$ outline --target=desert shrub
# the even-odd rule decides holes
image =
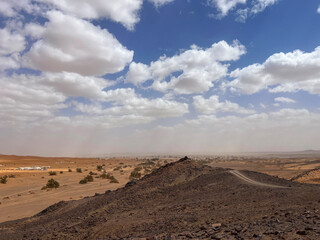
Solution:
[[[76,171],[76,172],[81,173],[82,173],[82,169],[81,168],[77,168]]]
[[[168,161],[166,160],[164,160],[164,164],[168,164]]]
[[[51,176],[56,175],[56,172],[54,171],[50,171],[49,174]]]
[[[85,179],[83,179],[79,181],[79,184],[86,184],[88,181]]]
[[[100,178],[105,179],[111,179],[112,175],[109,173],[104,173],[100,175]]]
[[[15,175],[11,174],[7,176],[9,177],[7,178],[15,178]]]
[[[63,171],[60,171],[60,174],[63,174]]]
[[[120,165],[124,165],[124,163],[122,162],[119,163]]]
[[[113,171],[117,171],[121,169],[123,167],[119,166],[115,168],[114,167]]]
[[[68,172],[72,172],[72,168],[71,170],[69,167]]]
[[[55,181],[57,180],[51,179],[47,182],[46,186],[43,187],[42,190],[50,188],[49,189],[55,188],[59,188],[60,185],[59,182]]]
[[[90,175],[88,175],[84,178],[86,178],[88,182],[93,182],[93,177]]]
[[[110,181],[110,183],[119,183],[119,181],[113,176],[111,176]]]
[[[91,175],[87,175],[84,179],[80,180],[79,184],[86,184],[88,182],[93,182],[94,180],[92,176]]]
[[[99,175],[97,173],[90,171],[89,174],[92,175]]]
[[[2,177],[0,177],[0,183],[2,184],[6,184],[7,182],[7,175],[6,175]]]
[[[139,171],[133,170],[131,173],[129,178],[132,179],[137,179],[141,178],[141,173]]]
[[[97,165],[97,170],[100,171],[101,171],[103,167],[101,166],[103,165]]]
[[[141,172],[142,168],[141,166],[137,166],[139,167],[135,167],[134,170],[135,171],[139,172],[140,170]]]
[[[104,167],[105,167],[105,164],[101,165]]]

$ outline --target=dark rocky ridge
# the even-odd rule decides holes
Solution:
[[[144,238],[167,239],[300,239],[320,239],[320,192],[318,186],[297,183],[259,173],[244,171],[243,173],[252,179],[266,183],[289,187],[284,189],[254,186],[246,183],[229,173],[229,169],[215,168],[209,167],[192,160],[185,158],[175,163],[164,166],[139,181],[130,183],[124,188],[76,201],[60,202],[46,209],[34,217],[0,224],[0,239],[125,239]]]

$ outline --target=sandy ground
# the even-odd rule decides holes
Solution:
[[[81,199],[87,196],[92,196],[96,193],[103,193],[108,190],[114,190],[125,185],[129,180],[129,176],[131,172],[139,163],[144,162],[140,159],[132,158],[111,158],[107,159],[97,158],[52,158],[30,157],[10,156],[0,155],[0,177],[6,175],[14,175],[14,178],[7,178],[7,184],[0,184],[0,222],[13,220],[31,216],[39,212],[53,204],[63,200],[74,200]],[[89,174],[90,171],[100,174],[103,174],[97,170],[97,165],[103,165],[107,173],[111,173],[120,183],[112,183],[108,180],[94,177],[94,181],[86,184],[79,184],[79,181]],[[52,178],[59,182],[60,186],[58,189],[46,190],[41,190],[42,187],[46,185],[47,181]],[[51,166],[46,171],[36,170],[16,170],[20,167],[32,167],[35,166]],[[48,175],[50,171],[54,171],[58,174],[53,176]],[[76,168],[82,168],[82,173],[76,172]],[[114,171],[117,167],[122,169]],[[68,172],[69,167],[73,172]]]

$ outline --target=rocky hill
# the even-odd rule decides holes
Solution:
[[[0,224],[0,239],[134,239],[138,238],[161,239],[296,239],[320,239],[320,193],[319,186],[297,183],[255,172],[244,171],[240,173],[252,180],[251,184],[231,173],[230,169],[214,168],[203,165],[186,157],[177,162],[164,166],[140,180],[135,182],[129,182],[124,188],[76,201],[60,202],[46,209],[37,215],[30,218]],[[254,185],[257,181],[266,185]]]

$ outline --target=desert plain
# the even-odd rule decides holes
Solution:
[[[7,175],[7,184],[0,184],[0,222],[8,221],[32,216],[53,204],[60,201],[77,200],[85,197],[103,193],[108,190],[114,190],[124,186],[129,180],[130,173],[140,164],[146,162],[148,158],[110,157],[112,158],[79,158],[57,157],[16,156],[0,155],[0,177]],[[47,189],[41,190],[47,183],[52,178],[60,183],[60,187],[55,189]],[[117,179],[119,183],[112,183],[107,179],[97,178],[105,172],[109,173]],[[163,158],[155,163],[150,169],[155,168],[157,164],[163,165],[166,162],[171,162],[176,160],[176,158]],[[79,184],[79,181],[91,173],[95,181],[85,184]],[[28,170],[33,167],[44,167],[46,170]],[[99,172],[96,167],[100,165],[103,169]],[[55,175],[50,175],[50,172],[55,172]],[[78,167],[82,172],[77,172]],[[27,170],[23,170],[19,168],[27,168]]]
[[[32,216],[46,208],[60,201],[78,200],[90,196],[97,194],[101,194],[109,190],[112,191],[125,186],[130,179],[130,174],[136,167],[148,165],[153,159],[152,166],[148,169],[151,171],[159,167],[171,162],[177,161],[180,156],[176,156],[120,157],[79,158],[61,157],[47,157],[25,156],[0,155],[0,177],[5,175],[9,176],[6,184],[0,184],[0,222],[10,221]],[[198,155],[192,156],[194,160],[213,167],[228,168],[238,170],[248,170],[267,174],[288,180],[292,179],[299,182],[316,184],[320,183],[320,153],[315,151],[304,151],[306,152],[287,153],[232,154],[210,155]],[[52,178],[59,182],[60,187],[56,189],[42,189],[46,184],[48,180]],[[98,178],[103,172],[109,173],[117,179],[119,183],[110,183],[109,179]],[[93,174],[94,181],[86,184],[79,184],[79,181],[90,173]],[[44,170],[20,170],[24,167],[45,167]],[[148,174],[147,170],[141,169],[142,176]],[[101,166],[103,168],[98,172],[97,166]],[[50,172],[55,172],[56,175],[50,175]],[[77,172],[80,167],[81,173]]]

